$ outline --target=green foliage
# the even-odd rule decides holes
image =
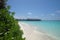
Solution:
[[[0,11],[0,40],[25,40],[25,38],[22,38],[23,32],[19,26],[18,23],[19,22],[15,20],[13,16],[13,15],[16,13],[12,12],[9,11],[10,7],[11,6],[7,6],[9,7],[3,8],[0,7],[1,8]]]
[[[7,10],[11,9],[10,8],[10,6],[7,6]]]
[[[8,13],[10,12],[6,9],[1,9],[0,12],[0,40],[23,40],[25,38],[22,38],[23,32],[20,28],[17,21],[16,21],[12,15],[9,15],[12,13]]]

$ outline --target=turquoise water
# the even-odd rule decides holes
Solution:
[[[22,21],[29,24],[30,25],[34,25],[32,26],[39,28],[37,30],[41,31],[42,30],[45,32],[57,37],[58,38],[60,38],[60,21]]]

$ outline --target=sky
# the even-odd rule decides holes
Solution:
[[[44,20],[60,20],[60,0],[9,0],[7,4],[11,6],[11,7],[10,11],[15,12],[15,13],[14,17],[19,19],[22,18],[38,18]]]

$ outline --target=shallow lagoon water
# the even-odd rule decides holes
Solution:
[[[32,25],[34,27],[37,28],[38,31],[42,31],[47,33],[58,38],[58,39],[60,38],[60,21],[59,20],[54,20],[54,21],[22,21],[22,22],[24,22],[24,23],[28,23],[29,25]],[[21,21],[20,21],[21,22]]]

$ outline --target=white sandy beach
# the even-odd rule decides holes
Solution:
[[[34,27],[30,25],[25,23],[19,22],[19,24],[24,33],[24,35],[22,36],[26,37],[26,40],[56,40],[56,39],[52,37],[47,35],[43,32],[41,30],[41,32],[36,30],[36,28],[32,28]]]

